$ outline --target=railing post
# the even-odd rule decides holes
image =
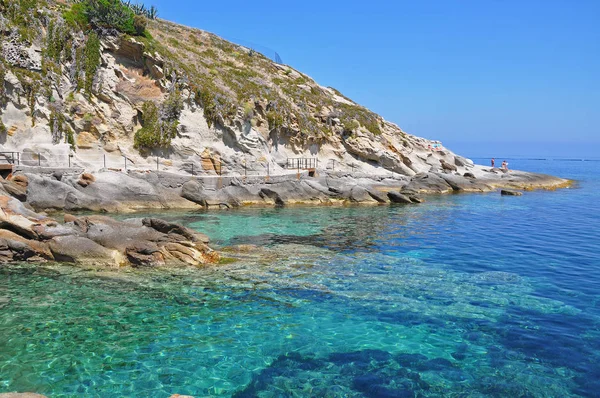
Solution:
[[[194,176],[194,163],[192,162],[191,166],[192,176]]]
[[[126,173],[127,171],[127,159],[125,155],[124,157],[124,162],[125,167],[124,169]]]
[[[106,154],[104,154],[103,157],[103,164],[105,170],[106,168]]]
[[[38,153],[38,167],[41,167],[41,155],[42,154]]]
[[[157,172],[159,172],[159,159],[158,157],[156,158]]]
[[[69,154],[68,157],[68,167],[71,168],[71,154]]]

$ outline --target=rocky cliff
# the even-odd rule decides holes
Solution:
[[[179,173],[211,174],[226,172],[278,173],[290,157],[319,159],[318,168],[360,171],[376,174],[390,171],[404,176],[447,170],[467,172],[471,162],[443,148],[432,150],[436,143],[409,134],[329,87],[322,86],[306,75],[289,66],[278,64],[250,49],[233,44],[207,32],[156,19],[142,20],[145,30],[136,35],[94,21],[80,22],[76,2],[31,0],[0,1],[0,38],[1,42],[0,83],[0,146],[2,151],[20,152],[22,164],[58,167],[77,165],[92,171],[104,168],[159,169]]]

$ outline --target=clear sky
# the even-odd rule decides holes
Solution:
[[[549,155],[600,155],[600,90],[600,0],[510,0],[340,1],[314,0],[292,1],[243,1],[145,0],[146,5],[156,5],[162,18],[209,31],[229,39],[239,39],[274,49],[280,54],[284,62],[309,75],[322,85],[335,87],[349,97],[394,122],[409,133],[442,141],[456,151],[468,151],[468,155],[486,155],[490,148],[518,149],[527,153],[530,148],[551,147]]]

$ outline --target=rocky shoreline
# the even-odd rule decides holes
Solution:
[[[476,166],[466,176],[455,173],[420,173],[411,177],[394,178],[328,173],[313,178],[306,175],[272,177],[248,180],[239,177],[197,178],[165,173],[145,172],[124,173],[104,171],[93,174],[55,171],[51,173],[18,172],[0,181],[0,263],[23,261],[57,261],[89,265],[146,267],[167,266],[196,266],[219,263],[220,255],[208,246],[209,240],[205,235],[184,227],[153,218],[133,218],[123,221],[100,215],[77,216],[66,213],[61,222],[46,215],[48,211],[111,213],[145,210],[233,208],[243,206],[284,206],[298,204],[325,205],[368,204],[372,205],[391,204],[413,205],[423,202],[426,195],[465,192],[487,192],[503,189],[503,194],[512,190],[553,189],[570,186],[571,181],[546,175],[515,171],[506,172]]]
[[[149,209],[164,209],[231,208],[250,205],[259,206],[282,206],[296,204],[328,205],[345,204],[421,203],[423,195],[469,192],[490,192],[500,189],[519,189],[523,190],[564,188],[570,185],[571,181],[547,175],[518,171],[507,171],[474,166],[463,174],[456,172],[439,172],[419,173],[411,177],[396,175],[371,175],[364,173],[330,172],[324,171],[311,178],[305,173],[245,178],[241,176],[224,176],[196,177],[174,173],[143,171],[131,171],[127,173],[105,170],[92,174],[74,170],[44,171],[18,171],[8,179],[0,181],[2,188],[0,194],[12,196],[29,205],[36,211],[88,211],[110,213],[123,213]]]
[[[12,197],[0,196],[0,263],[19,262],[23,261],[38,262],[54,261],[86,265],[147,267],[189,265],[196,266],[218,262],[220,257],[218,253],[208,247],[209,240],[205,235],[179,225],[152,218],[135,218],[123,221],[100,215],[94,215],[77,217],[69,214],[64,214],[64,222],[59,222],[55,219],[33,211],[30,206]]]

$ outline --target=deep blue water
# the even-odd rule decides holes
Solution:
[[[208,234],[222,248],[241,244],[240,261],[204,269],[111,272],[82,270],[64,265],[43,266],[23,265],[0,268],[0,391],[35,391],[55,397],[80,395],[109,397],[134,396],[166,397],[175,393],[202,396],[272,397],[289,396],[372,397],[535,397],[600,396],[600,182],[600,162],[511,159],[510,168],[548,173],[578,180],[574,188],[551,191],[526,192],[523,197],[502,197],[498,193],[453,195],[427,198],[427,202],[418,206],[341,207],[307,207],[162,214],[165,218],[181,221]]]

